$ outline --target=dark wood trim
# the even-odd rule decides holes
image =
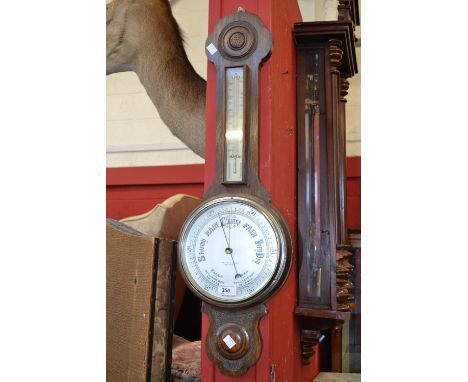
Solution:
[[[359,3],[359,0],[352,0],[351,3],[351,17],[354,22],[355,25],[360,25]]]
[[[339,69],[341,73],[346,73],[347,77],[351,77],[358,73],[357,59],[355,52],[355,43],[353,22],[349,21],[322,21],[318,22],[314,22],[294,23],[293,34],[299,50],[308,49],[310,44],[315,44],[321,42],[326,42],[330,39],[339,39],[342,41],[343,55]]]
[[[260,79],[259,72],[259,65],[268,58],[272,47],[272,39],[271,34],[258,17],[250,12],[237,12],[224,17],[215,26],[213,31],[207,38],[205,45],[213,44],[219,50],[213,54],[207,54],[208,60],[212,62],[216,67],[216,176],[204,195],[206,199],[215,195],[232,193],[254,195],[268,202],[272,200],[259,179],[259,83]],[[244,159],[245,166],[244,183],[224,183],[225,122],[226,82],[226,67],[243,66],[248,67],[248,96],[244,99],[249,103],[244,106],[248,113],[248,117],[245,123],[248,132],[245,137],[246,155]],[[234,31],[244,34],[246,40],[245,47],[247,51],[243,48],[237,51],[232,49],[227,41],[229,34]]]
[[[178,252],[177,254],[178,242],[174,240],[171,243],[171,262],[172,260],[171,269],[171,285],[170,292],[169,296],[170,302],[168,310],[168,321],[169,325],[168,330],[168,336],[169,340],[166,345],[167,346],[166,371],[166,382],[170,382],[171,378],[172,352],[172,341],[174,333],[174,319],[176,302],[175,301],[176,296],[175,292],[177,264]]]
[[[298,229],[300,236],[298,245],[300,261],[299,275],[300,279],[298,305],[294,313],[298,316],[301,333],[305,333],[301,341],[303,362],[307,363],[313,352],[313,348],[320,338],[320,332],[324,330],[331,332],[331,366],[334,371],[341,371],[341,329],[344,322],[349,319],[354,300],[351,294],[352,285],[350,277],[353,267],[346,259],[352,255],[347,240],[346,207],[345,97],[347,90],[346,78],[352,77],[357,71],[353,26],[349,12],[349,0],[340,2],[342,21],[299,23],[294,24],[293,34],[296,44],[297,67],[298,165]],[[309,65],[317,60],[317,53],[323,56],[325,82],[324,86],[318,86],[318,91],[325,96],[325,103],[320,105],[320,112],[324,114],[325,130],[323,134],[323,141],[308,133],[316,123],[303,123],[311,119],[303,105],[310,102],[311,94],[304,94],[302,87],[306,86],[308,77],[316,78],[316,73]],[[315,140],[325,154],[323,158],[312,154],[302,140]],[[315,199],[312,210],[307,210],[306,205],[309,196]],[[320,206],[317,202],[318,198],[317,190],[320,190]],[[322,238],[315,237],[316,231],[321,232]],[[318,98],[314,94],[312,103]],[[323,295],[323,290],[327,290],[327,296]],[[315,167],[320,160],[319,170]],[[319,210],[324,210],[325,214],[321,215]],[[318,219],[319,213],[321,221],[319,225]],[[309,281],[316,280],[314,284]]]
[[[160,239],[155,237],[153,257],[153,277],[151,281],[150,315],[149,322],[150,322],[148,334],[148,344],[153,344],[155,331],[155,313],[156,293],[158,270],[158,262]],[[152,358],[153,350],[153,346],[147,346],[147,363],[146,378],[145,382],[150,382],[151,378],[153,363],[152,365],[153,357]]]
[[[333,325],[330,331],[331,343],[331,372],[342,373],[342,332],[343,324],[341,323]]]
[[[216,364],[223,374],[231,377],[242,376],[258,361],[262,351],[262,341],[261,334],[259,330],[259,322],[261,318],[267,314],[268,310],[264,303],[240,310],[225,309],[214,306],[204,302],[201,310],[209,316],[210,326],[206,338],[206,352],[211,361]],[[236,340],[236,345],[229,350],[223,343],[223,339],[227,334]]]
[[[350,312],[336,311],[308,308],[300,307],[295,308],[295,315],[303,317],[326,319],[337,321],[347,321],[350,317]]]
[[[338,9],[338,20],[343,21],[341,20],[349,21],[353,21],[352,17],[351,0],[339,0]]]
[[[338,213],[340,228],[340,234],[337,245],[343,245],[348,244],[346,212],[347,208],[346,207],[346,174],[347,172],[346,165],[346,95],[348,94],[349,84],[345,76],[341,76],[339,86],[339,94],[340,92],[339,103],[338,130],[337,148],[338,158],[337,168],[339,200],[338,207],[339,215]]]

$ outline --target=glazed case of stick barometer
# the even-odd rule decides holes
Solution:
[[[346,214],[346,192],[345,109],[348,81],[357,71],[355,48],[354,24],[349,1],[340,1],[339,20],[331,21],[298,23],[294,25],[293,33],[296,45],[297,73],[297,106],[298,216],[299,297],[295,312],[300,324],[303,363],[307,364],[314,353],[314,346],[324,338],[324,333],[331,333],[332,361],[332,371],[341,371],[341,326],[349,317],[354,304],[352,293],[351,272],[353,268],[349,261],[352,251],[347,239]]]

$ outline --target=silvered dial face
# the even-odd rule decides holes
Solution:
[[[227,303],[234,303],[248,300],[266,288],[278,272],[279,268],[284,267],[282,242],[283,236],[279,227],[271,216],[256,205],[240,198],[226,197],[205,205],[193,214],[186,223],[182,231],[180,241],[180,261],[184,275],[191,287],[204,297],[216,302]]]

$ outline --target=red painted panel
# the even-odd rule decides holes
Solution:
[[[162,201],[178,193],[182,193],[203,198],[204,180],[204,165],[194,165],[162,166],[121,168],[107,168],[107,189],[106,193],[107,207],[106,216],[114,219],[118,219],[146,212]],[[347,162],[347,215],[348,227],[352,229],[360,229],[361,221],[360,214],[361,202],[361,182],[360,157],[348,157]]]
[[[361,176],[361,158],[360,156],[356,156],[354,157],[349,157],[348,156],[346,166],[347,164],[347,176],[348,178],[353,177],[360,178]]]
[[[261,90],[264,97],[261,103],[261,159],[260,178],[272,196],[272,203],[287,221],[294,244],[297,240],[296,219],[296,166],[296,97],[295,52],[291,29],[294,22],[302,21],[297,2],[286,1],[272,2],[267,6],[265,2],[261,2],[260,16],[269,23],[274,41],[274,49],[270,60],[265,63],[261,78]],[[297,276],[296,263],[294,259],[290,275],[284,286],[275,297],[268,302],[270,327],[268,331],[262,331],[263,337],[268,336],[270,344],[270,359],[264,358],[268,363],[258,369],[262,374],[269,369],[269,363],[276,364],[276,380],[311,381],[319,371],[315,364],[303,366],[301,362],[298,321],[292,315],[297,302]]]
[[[260,15],[258,9],[259,7],[257,1],[241,0],[224,0],[220,3],[222,3],[222,16],[237,12],[238,11],[238,7],[243,7],[246,12],[249,12]]]
[[[179,184],[157,185],[118,186],[111,186],[107,187],[107,196],[106,213],[107,217],[118,220],[130,216],[141,214],[150,210],[157,204],[162,202],[171,196],[181,193],[203,198],[203,182],[196,184]]]
[[[107,168],[106,212],[106,216],[117,220],[146,212],[151,209],[157,204],[174,195],[180,193],[199,197],[203,197],[203,187],[204,165],[186,165],[182,166],[163,166],[143,167],[121,168]]]
[[[216,100],[216,69],[213,63],[207,60],[208,64],[207,73],[206,113],[205,154],[205,171],[204,175],[205,191],[215,177],[216,167],[216,103],[208,100]],[[209,28],[208,33],[211,34],[217,21],[222,17],[222,3],[218,0],[209,0]],[[206,377],[204,378],[202,373],[202,379],[208,380]]]
[[[204,171],[204,164],[195,164],[191,165],[154,166],[136,167],[106,168],[106,182],[107,186],[122,185],[159,184],[199,183],[203,183]]]
[[[347,160],[347,221],[348,229],[361,229],[361,157],[349,157]]]

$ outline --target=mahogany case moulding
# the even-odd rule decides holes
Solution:
[[[270,56],[273,42],[271,34],[257,15],[242,10],[228,15],[219,20],[215,26],[212,33],[208,36],[205,44],[207,48],[207,57],[216,67],[216,176],[205,194],[205,199],[222,194],[237,194],[254,195],[269,203],[272,199],[260,181],[259,176],[259,83],[260,77],[259,70],[260,64]],[[244,135],[243,150],[243,181],[225,182],[225,166],[226,98],[226,69],[234,67],[242,67],[244,74],[244,108],[243,129]],[[243,36],[244,45],[242,49],[232,49],[231,40],[236,35]],[[215,47],[212,54],[207,47]]]
[[[293,35],[296,46],[297,71],[298,189],[298,250],[299,292],[298,305],[295,311],[300,323],[303,363],[309,363],[314,347],[321,339],[320,331],[332,329],[340,325],[350,317],[350,312],[338,311],[336,265],[337,245],[341,245],[343,241],[340,234],[342,216],[346,216],[340,209],[339,199],[343,197],[341,177],[346,177],[346,167],[338,165],[345,154],[345,146],[339,142],[341,130],[345,122],[340,115],[340,80],[354,76],[358,72],[355,48],[354,27],[352,21],[342,21],[294,23]],[[312,78],[317,89],[305,89]],[[311,140],[304,147],[304,139]]]
[[[348,21],[321,21],[319,22],[311,22],[295,23],[293,29],[293,34],[296,44],[297,50],[303,50],[311,48],[320,44],[328,44],[330,39],[339,39],[342,43],[341,47],[343,54],[339,68],[340,73],[344,74],[348,77],[351,77],[358,73],[358,70],[355,46],[355,40],[352,23]]]

